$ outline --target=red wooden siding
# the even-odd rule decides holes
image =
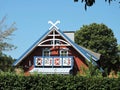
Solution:
[[[57,46],[53,48],[50,48],[51,55],[49,56],[60,56],[60,55],[59,51],[63,48],[68,48],[69,48],[69,52],[68,56],[73,56],[74,58],[73,57],[74,61],[74,67],[73,65],[74,69],[73,67],[74,70],[73,71],[76,75],[77,72],[81,72],[80,67],[82,66],[86,68],[87,66],[87,65],[84,58],[83,59],[82,55],[80,55],[74,48],[67,46],[69,47],[64,46],[64,47],[63,46],[61,47]],[[34,56],[42,56],[42,51],[44,48],[48,48],[46,47],[36,47],[38,48],[34,48],[36,49],[32,51],[20,64],[20,66],[22,66],[26,74],[28,74],[28,72],[34,68]],[[32,65],[30,66],[29,67],[29,62],[30,60]]]

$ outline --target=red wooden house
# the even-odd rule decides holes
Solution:
[[[23,54],[19,59],[14,62],[13,66],[20,67],[18,66],[22,67],[25,73],[32,73],[36,72],[44,74],[76,74],[76,73],[81,71],[80,69],[81,65],[83,67],[88,67],[86,61],[86,60],[88,61],[92,60],[92,62],[94,65],[99,67],[102,72],[102,68],[100,68],[97,62],[98,62],[100,58],[100,54],[95,53],[89,50],[78,45],[74,42],[74,32],[72,31],[63,32],[55,25],[60,22],[58,21],[54,24],[50,21],[48,22],[52,24],[52,25],[46,33],[40,38],[24,53]]]

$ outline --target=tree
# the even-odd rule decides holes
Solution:
[[[119,60],[120,62],[120,45],[118,45],[118,50]]]
[[[118,50],[120,53],[120,45],[118,45]]]
[[[8,50],[6,51],[11,50],[17,48],[13,45],[9,43],[8,44],[8,40],[10,40],[10,38],[9,38],[16,29],[17,28],[13,25],[16,23],[14,23],[9,27],[5,24],[4,24],[6,17],[4,17],[0,22],[0,52],[4,51]]]
[[[3,71],[4,72],[13,71],[14,70],[14,66],[13,68],[12,65],[15,60],[10,56],[8,56],[4,54],[0,53],[0,72]]]
[[[109,71],[113,69],[114,70],[116,70],[118,66],[119,60],[118,61],[118,56],[117,51],[118,53],[117,43],[117,39],[115,38],[113,33],[112,30],[105,25],[103,24],[99,24],[93,23],[89,25],[82,25],[84,26],[79,29],[81,30],[77,30],[75,33],[75,42],[80,45],[89,49],[90,49],[95,52],[102,54],[103,57],[101,61],[100,59],[101,63],[101,64],[103,68],[107,68]]]
[[[94,3],[95,5],[95,0],[81,0],[82,4],[84,1],[85,5],[85,10],[87,10],[87,6],[93,6]],[[105,0],[106,3],[108,1],[109,5],[112,1],[116,1],[116,0]],[[74,0],[74,2],[78,2],[78,0]],[[120,4],[120,1],[119,2]]]
[[[13,70],[12,64],[14,60],[14,58],[13,60],[11,56],[6,56],[8,55],[3,54],[3,50],[4,51],[12,50],[16,48],[15,46],[9,43],[8,44],[8,40],[11,40],[10,37],[12,34],[16,29],[17,28],[13,25],[16,23],[14,23],[9,27],[5,24],[4,24],[6,17],[4,17],[0,22],[0,72],[3,71],[7,71],[11,70],[9,71]]]

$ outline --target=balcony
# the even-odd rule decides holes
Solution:
[[[29,72],[38,72],[44,74],[70,74],[71,71],[73,67],[74,61],[73,60],[73,56],[62,57],[58,56],[43,57],[39,56],[35,56],[34,59],[34,69]]]
[[[37,67],[72,67],[73,65],[73,56],[62,57],[58,56],[42,57],[40,56],[35,56],[34,59],[34,66]]]

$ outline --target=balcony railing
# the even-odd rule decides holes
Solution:
[[[67,67],[72,68],[74,63],[73,58],[73,56],[68,56],[64,57],[58,56],[52,56],[46,57],[38,56],[34,56],[34,66],[37,67],[43,67],[43,68],[47,67],[56,68],[54,67],[58,68],[56,67],[62,68],[66,67],[67,69]]]

